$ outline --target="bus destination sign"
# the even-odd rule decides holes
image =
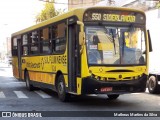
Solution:
[[[105,21],[114,21],[127,22],[135,22],[135,16],[131,15],[124,15],[110,14],[103,14],[102,18],[104,22]],[[93,18],[92,19],[94,18],[94,12],[92,15]]]
[[[87,11],[84,15],[84,21],[102,21],[117,22],[121,22],[136,23],[145,23],[145,16],[141,13],[136,12],[132,12],[116,11],[108,11],[104,12],[103,10],[103,12],[97,11],[99,12],[93,11]]]

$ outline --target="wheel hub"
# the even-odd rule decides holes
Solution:
[[[155,83],[153,79],[151,79],[150,82],[149,86],[150,90],[153,90],[155,87]]]
[[[60,94],[63,94],[64,90],[63,82],[59,82],[58,86],[58,90]]]

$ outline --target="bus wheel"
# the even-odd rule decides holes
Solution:
[[[58,78],[58,80],[56,86],[59,99],[63,102],[70,100],[69,99],[69,95],[70,94],[66,93],[66,89],[63,75],[60,75]]]
[[[112,95],[107,95],[109,100],[114,100],[118,98],[119,96],[119,94],[114,94]]]
[[[148,89],[149,93],[154,94],[158,93],[158,85],[157,80],[155,76],[150,76],[148,82]]]
[[[30,84],[30,80],[28,71],[24,73],[26,74],[25,75],[26,87],[29,91],[33,91],[34,89],[34,87]]]

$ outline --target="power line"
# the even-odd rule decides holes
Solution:
[[[58,4],[63,4],[70,5],[74,5],[87,4],[94,4],[96,2],[92,2],[84,3],[83,2],[81,3],[74,4],[72,3],[73,4],[67,3],[61,3],[53,1],[47,0],[39,0],[39,1],[51,3]],[[105,1],[106,0],[101,0],[101,1]],[[100,1],[99,1],[99,2],[100,2]]]

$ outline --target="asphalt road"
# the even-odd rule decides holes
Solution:
[[[129,117],[96,117],[82,117],[84,116],[78,117],[65,117],[64,112],[65,111],[72,111],[73,110],[73,115],[77,113],[75,111],[79,111],[84,113],[85,110],[87,115],[87,111],[102,111],[102,112],[107,111],[160,111],[160,95],[153,95],[149,94],[146,90],[146,93],[142,93],[128,94],[122,95],[116,100],[112,100],[114,101],[108,100],[108,99],[106,95],[95,95],[89,96],[73,97],[72,101],[66,103],[62,103],[58,98],[57,94],[49,90],[46,90],[38,89],[35,91],[29,92],[25,87],[25,83],[17,80],[12,76],[12,68],[5,65],[0,64],[0,111],[33,111],[49,111],[51,112],[56,111],[54,112],[60,111],[60,113],[58,113],[57,117],[52,118],[53,119],[66,119],[70,120],[71,119],[78,120],[85,119],[89,120],[110,119],[118,120],[123,118],[123,120],[128,120],[137,119],[144,120],[148,118],[144,117],[133,118]],[[148,119],[158,119],[156,120],[160,119],[156,117],[151,117]],[[36,120],[43,119],[43,118],[29,118],[32,119],[38,119]],[[44,118],[46,120],[51,119],[51,116],[50,118]],[[11,118],[16,120],[18,119],[16,118]],[[25,118],[19,118],[22,119],[27,119]],[[95,113],[92,114],[96,114],[96,112]]]

